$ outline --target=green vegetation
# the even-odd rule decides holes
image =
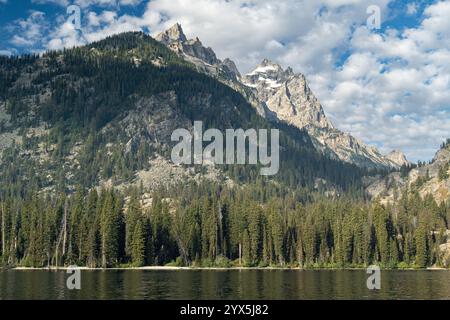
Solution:
[[[450,138],[448,139],[444,142],[442,143],[440,148],[443,149],[444,149],[450,146]]]
[[[449,178],[449,176],[448,172],[450,168],[450,163],[447,163],[447,164],[440,167],[439,170],[438,175],[439,181],[443,181]]]
[[[438,206],[431,197],[423,200],[416,194],[401,199],[398,205],[385,207],[376,202],[370,205],[350,199],[330,200],[319,196],[311,202],[304,202],[298,193],[269,196],[270,189],[255,185],[234,189],[224,189],[216,184],[192,185],[152,193],[152,205],[144,210],[141,206],[139,192],[135,187],[122,194],[113,190],[91,191],[86,194],[80,191],[69,197],[62,196],[52,197],[35,196],[27,199],[4,198],[2,202],[2,258],[4,264],[39,267],[76,264],[97,267],[157,265],[219,267],[242,266],[254,267],[275,266],[284,267],[335,268],[361,267],[376,263],[386,268],[424,267],[441,264],[438,247],[444,241],[450,215],[450,207]]]

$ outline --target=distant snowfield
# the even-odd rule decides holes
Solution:
[[[269,71],[276,71],[276,68],[274,66],[270,65],[266,66],[261,66],[257,68],[250,73],[246,74],[250,76],[252,75],[255,75],[259,73],[267,73]]]

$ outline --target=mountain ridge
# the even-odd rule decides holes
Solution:
[[[418,193],[423,199],[430,195],[439,203],[450,201],[450,140],[439,149],[430,163],[417,166],[404,166],[400,172],[395,172],[385,176],[376,176],[364,179],[364,184],[369,195],[373,198],[378,198],[383,204],[393,203],[397,202],[403,194]]]
[[[157,182],[170,183],[188,183],[193,179],[211,176],[214,181],[255,182],[259,179],[256,166],[224,166],[218,171],[208,166],[200,168],[177,167],[170,163],[171,133],[178,128],[191,129],[193,121],[201,119],[206,129],[215,128],[222,130],[229,128],[278,128],[280,132],[280,160],[283,165],[278,175],[270,183],[279,183],[285,188],[319,189],[318,181],[325,181],[327,188],[338,192],[351,189],[361,194],[361,176],[366,173],[355,166],[324,157],[316,151],[307,132],[285,123],[270,122],[259,114],[247,98],[237,90],[214,77],[198,71],[195,65],[183,59],[164,45],[143,33],[131,32],[113,36],[85,46],[28,57],[0,57],[0,90],[2,94],[0,102],[0,147],[5,141],[0,164],[1,180],[4,186],[13,186],[14,192],[74,192],[78,186],[89,188],[103,186],[123,187],[142,182],[145,187],[158,188]],[[252,94],[249,89],[236,85],[245,94]]]
[[[225,59],[226,64],[219,59],[211,48],[204,47],[198,38],[191,40],[187,39],[180,24],[176,22],[174,26],[158,34],[155,39],[168,46],[168,48],[182,56],[186,60],[194,63],[199,70],[215,77],[242,93],[257,110],[259,114],[272,121],[283,121],[302,129],[306,129],[312,138],[316,149],[329,157],[368,168],[389,169],[398,169],[402,166],[409,163],[403,153],[398,152],[394,155],[383,155],[374,146],[368,146],[350,134],[341,131],[335,127],[327,117],[320,102],[315,96],[311,90],[304,75],[300,73],[295,73],[290,67],[283,69],[280,65],[265,58],[252,72],[242,76],[230,58]]]

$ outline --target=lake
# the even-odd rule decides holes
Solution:
[[[30,270],[2,270],[0,274],[0,299],[184,299],[188,300],[207,299],[404,299],[450,299],[450,270],[416,271],[381,271],[381,290],[368,290],[366,284],[368,276],[364,270],[203,270],[94,270],[81,270],[81,290],[69,290],[66,286],[66,280],[70,275],[63,271]]]

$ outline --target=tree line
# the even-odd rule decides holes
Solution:
[[[3,265],[39,267],[71,265],[98,267],[161,265],[220,267],[242,266],[322,267],[326,268],[363,267],[374,263],[389,268],[448,266],[438,246],[445,242],[450,216],[450,207],[443,204],[439,205],[430,196],[423,199],[416,193],[409,196],[404,195],[397,205],[393,206],[347,199],[332,200],[318,195],[314,201],[299,201],[299,194],[269,196],[257,186],[233,189],[207,184],[160,191],[145,195],[147,201],[143,202],[142,189],[134,188],[121,192],[112,189],[92,190],[88,192],[79,191],[72,196],[62,195],[55,197],[35,195],[27,199],[3,198],[1,202],[1,260]]]

